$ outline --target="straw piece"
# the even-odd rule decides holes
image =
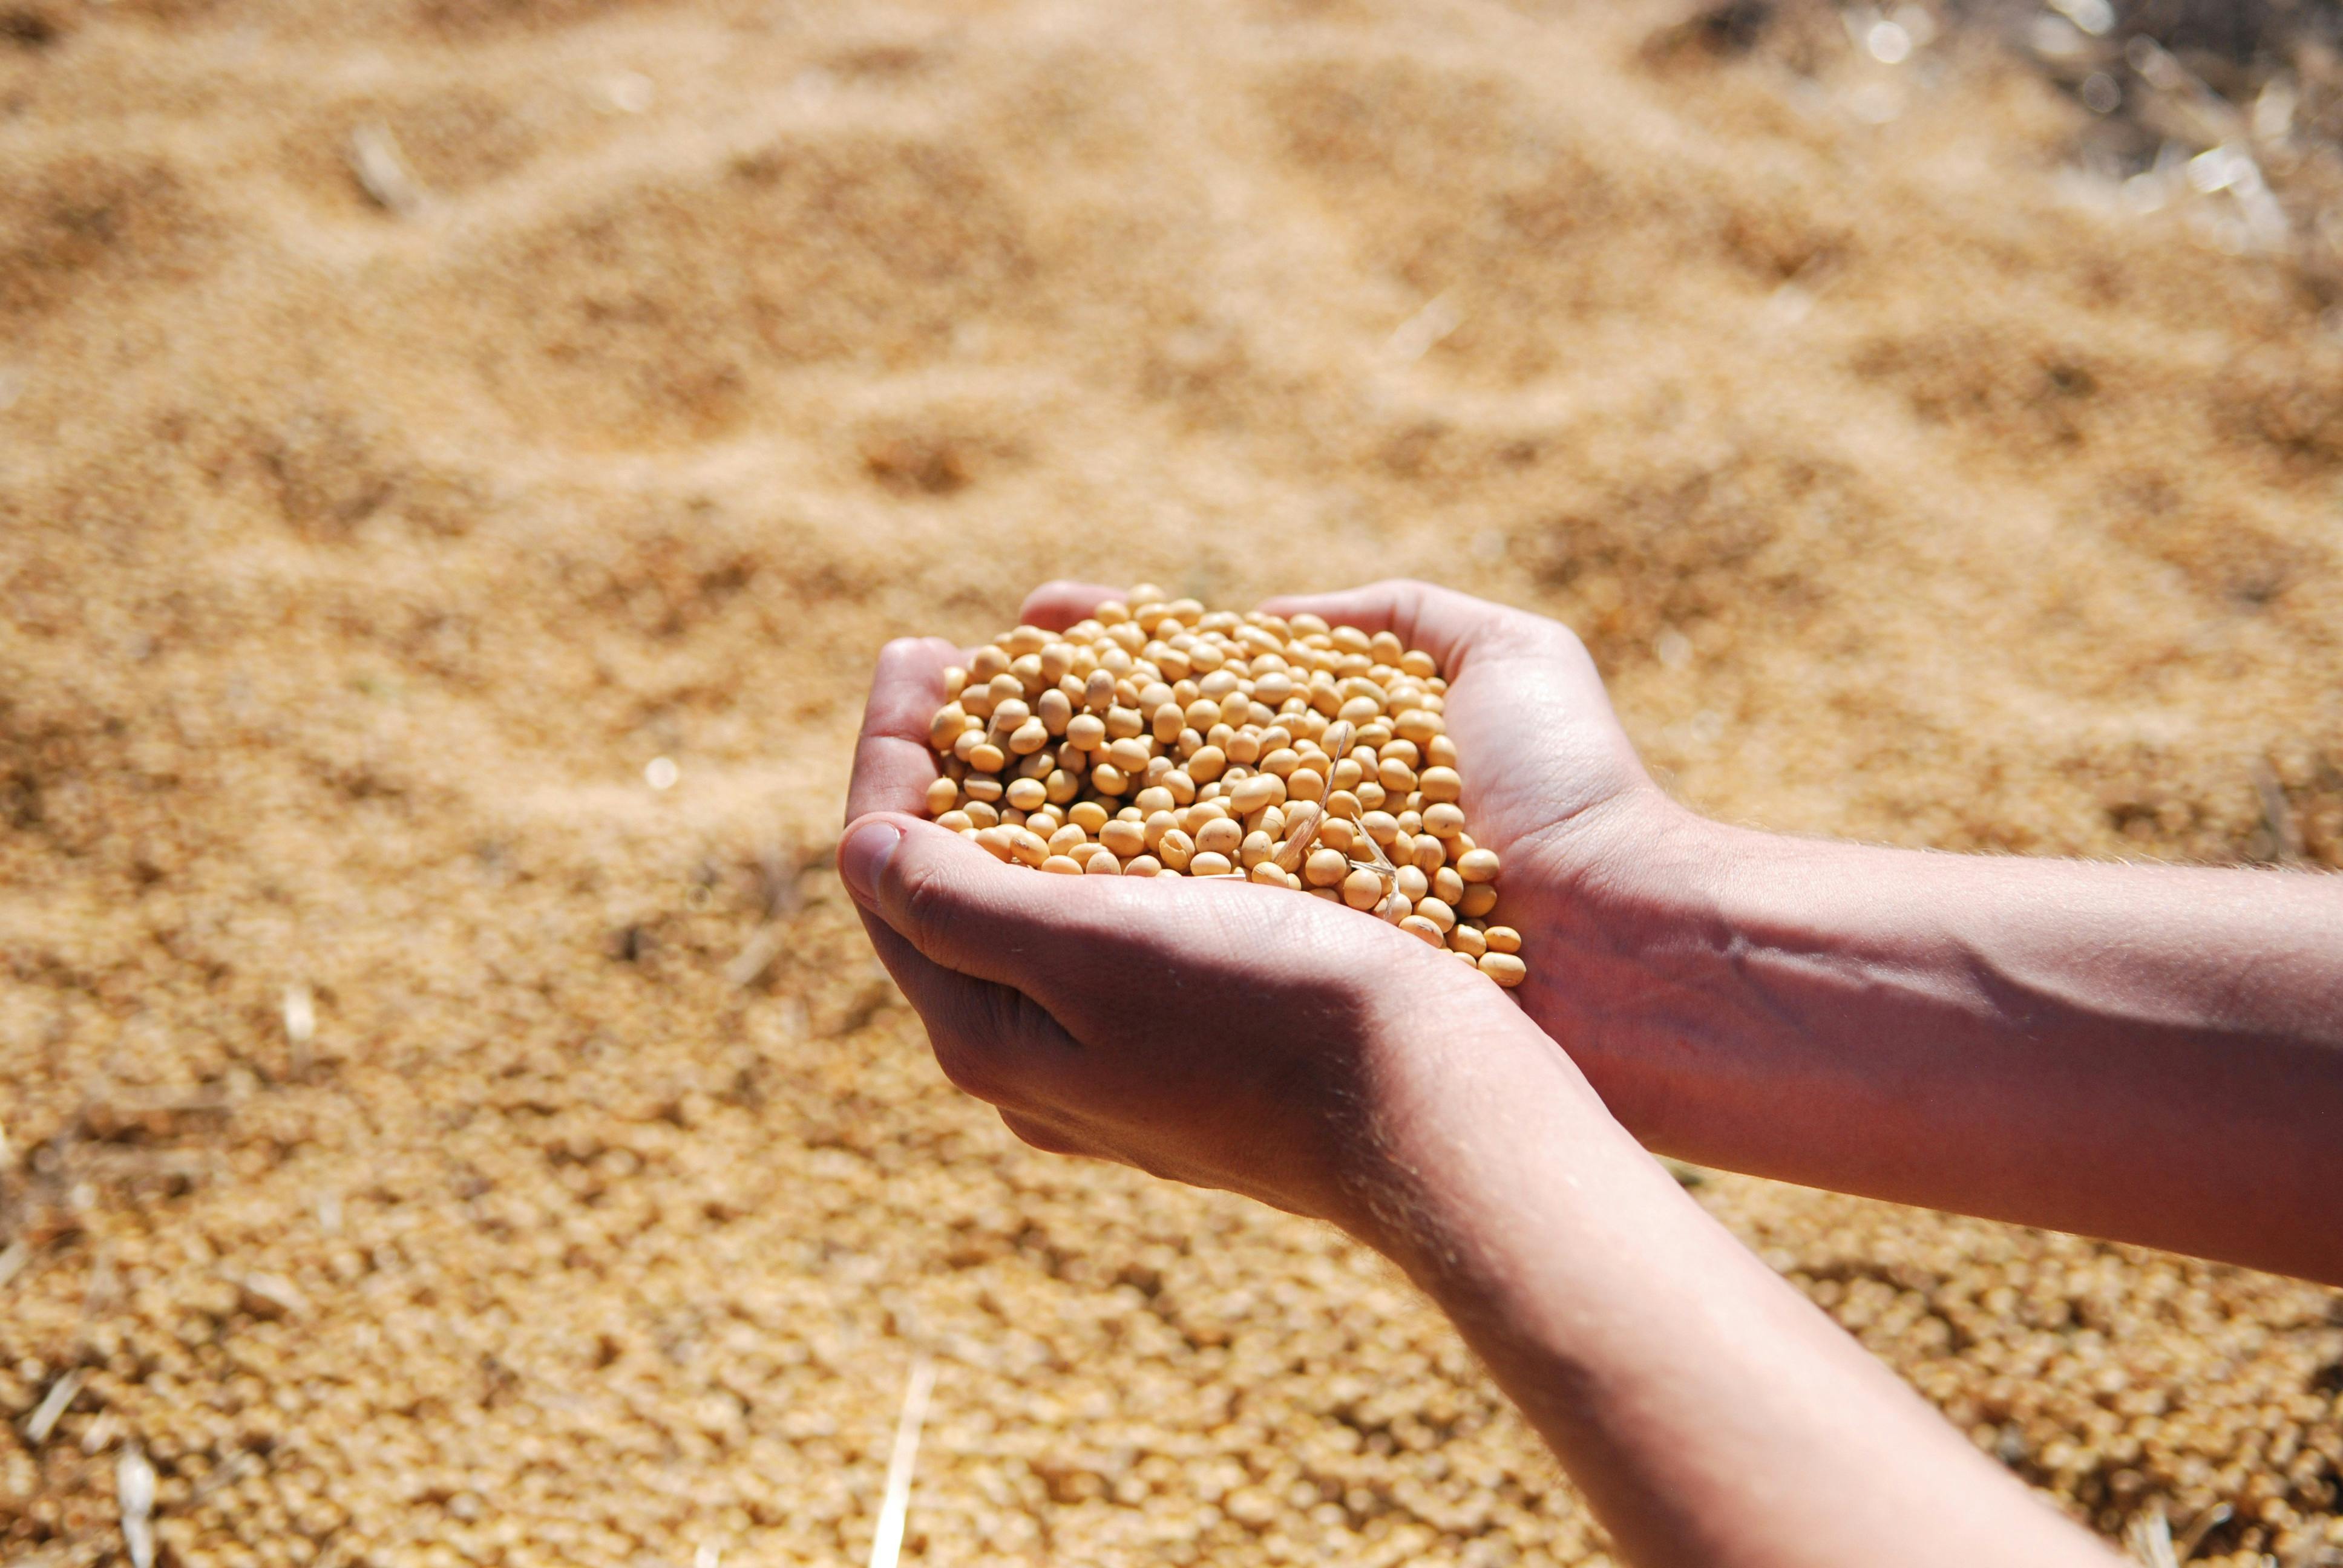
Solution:
[[[83,1369],[76,1367],[67,1371],[54,1382],[44,1398],[28,1419],[24,1430],[28,1443],[37,1446],[45,1441],[81,1388],[85,1376]]]
[[[151,1520],[156,1493],[156,1473],[136,1439],[126,1442],[118,1453],[116,1471],[116,1494],[124,1539],[134,1568],[154,1568],[155,1541]]]
[[[348,166],[364,193],[381,208],[398,216],[410,216],[422,206],[421,191],[407,170],[389,128],[377,122],[357,126],[351,132],[347,150]]]
[[[870,1560],[870,1568],[894,1568],[900,1554],[908,1513],[909,1498],[920,1433],[935,1375],[933,1362],[923,1354],[913,1362],[889,1466],[881,1508]]]

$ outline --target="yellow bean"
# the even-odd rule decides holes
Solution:
[[[1469,849],[1459,858],[1455,867],[1463,879],[1468,883],[1485,883],[1493,881],[1499,874],[1500,859],[1495,851],[1478,848]]]
[[[1491,884],[1469,884],[1464,886],[1462,900],[1457,906],[1462,913],[1468,918],[1477,919],[1484,917],[1493,910],[1498,900],[1496,889]]]
[[[1019,779],[1011,783],[1006,789],[1006,799],[1011,806],[1031,812],[1046,805],[1048,793],[1046,786],[1040,780],[1030,779]]]
[[[1233,864],[1227,856],[1215,852],[1198,852],[1190,862],[1189,874],[1197,877],[1225,875],[1234,869]]]
[[[1081,862],[1068,856],[1052,855],[1045,858],[1039,866],[1041,870],[1055,874],[1078,875],[1082,873],[1083,868]]]
[[[1448,935],[1421,914],[1407,914],[1399,920],[1399,927],[1413,938],[1422,938],[1433,947],[1448,947]]]
[[[1244,836],[1243,829],[1236,820],[1224,815],[1207,819],[1194,834],[1195,846],[1201,851],[1232,856],[1237,852]]]
[[[1465,819],[1462,809],[1453,803],[1443,801],[1427,805],[1421,813],[1423,829],[1442,840],[1451,839],[1464,829]]]
[[[1460,799],[1462,788],[1461,778],[1453,767],[1434,766],[1424,770],[1418,779],[1415,787],[1420,789],[1428,802],[1453,802]]]
[[[1496,925],[1488,927],[1483,933],[1490,951],[1506,954],[1518,953],[1522,940],[1517,930],[1508,926]]]
[[[1416,902],[1414,911],[1416,915],[1428,920],[1440,930],[1443,937],[1457,924],[1455,913],[1445,902],[1435,897],[1427,895]]]
[[[1476,959],[1487,950],[1483,932],[1469,925],[1459,923],[1449,931],[1447,940],[1452,950],[1467,957]]]
[[[1520,985],[1526,977],[1526,966],[1516,954],[1491,950],[1483,954],[1477,960],[1477,967],[1502,987],[1511,989]]]
[[[1105,823],[1099,833],[1099,840],[1120,859],[1134,858],[1146,850],[1145,829],[1141,823],[1117,819]]]
[[[1232,809],[1240,814],[1248,816],[1264,807],[1282,803],[1285,798],[1284,781],[1272,774],[1255,774],[1239,782],[1231,794]]]
[[[1166,867],[1174,871],[1187,870],[1196,852],[1195,840],[1185,831],[1175,828],[1165,832],[1156,846],[1158,854]]]
[[[1361,869],[1351,870],[1341,884],[1342,898],[1353,909],[1372,910],[1382,902],[1385,896],[1385,883],[1373,871]]]
[[[1275,841],[1268,832],[1256,830],[1245,835],[1240,844],[1238,858],[1239,864],[1250,870],[1266,862],[1273,863]]]
[[[1227,755],[1221,748],[1208,743],[1188,758],[1185,772],[1198,784],[1207,784],[1219,779],[1227,767]]]
[[[1164,869],[1161,861],[1153,855],[1142,854],[1124,863],[1121,873],[1125,876],[1147,878],[1161,875]]]
[[[1090,875],[1120,875],[1123,872],[1121,860],[1111,850],[1099,846],[1095,853],[1088,858],[1082,867],[1084,873]]]
[[[1331,848],[1320,848],[1309,851],[1302,871],[1305,881],[1314,887],[1331,887],[1342,883],[1350,873],[1347,858],[1340,851]]]

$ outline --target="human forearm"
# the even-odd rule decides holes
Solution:
[[[1702,1161],[1822,1186],[2151,1244],[2343,1282],[2343,1229],[2333,1222],[2343,1178],[2343,882],[2318,877],[1926,854],[1788,839],[1674,817],[1631,869],[1537,900],[1561,952],[1545,966],[1576,980],[1528,999],[1630,1126],[1651,1146]]]
[[[1511,1395],[1553,1445],[1632,1560],[1726,1565],[1933,1563],[2105,1563],[2106,1556],[1976,1452],[1920,1401],[1727,1235],[1610,1118],[1552,1043],[1527,1029],[1408,1053],[1379,1120],[1383,1198],[1364,1234],[1396,1259],[1447,1310]]]

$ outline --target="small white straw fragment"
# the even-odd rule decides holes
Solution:
[[[2180,1568],[2166,1514],[2160,1502],[2151,1502],[2149,1508],[2142,1513],[2134,1516],[2126,1531],[2126,1541],[2135,1557],[2147,1568]]]
[[[118,1454],[116,1472],[117,1497],[123,1534],[134,1568],[154,1568],[155,1543],[151,1517],[156,1491],[156,1473],[137,1442],[134,1440],[125,1442]]]
[[[36,1446],[45,1442],[54,1428],[81,1388],[85,1373],[77,1367],[66,1372],[53,1383],[41,1402],[27,1420],[24,1430],[27,1442]]]
[[[315,1000],[310,988],[305,983],[297,982],[286,988],[283,997],[283,1020],[288,1040],[297,1046],[306,1046],[314,1039],[316,1029]]]
[[[922,1354],[913,1362],[890,1457],[881,1506],[870,1560],[870,1568],[895,1568],[904,1535],[911,1483],[922,1426],[936,1372],[931,1359]]]
[[[768,925],[752,935],[726,967],[726,979],[735,987],[753,986],[765,976],[788,945],[788,934],[780,925]]]
[[[720,1549],[703,1542],[696,1547],[694,1558],[694,1568],[720,1568],[721,1553]]]
[[[350,169],[364,193],[383,209],[398,216],[410,216],[421,206],[421,192],[407,169],[396,142],[387,126],[371,122],[357,126],[351,132],[347,152]]]
[[[1453,333],[1463,323],[1462,314],[1446,292],[1433,298],[1415,314],[1393,331],[1383,348],[1384,358],[1396,365],[1411,365],[1420,360],[1433,347]]]

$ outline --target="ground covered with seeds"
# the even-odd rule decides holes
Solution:
[[[2342,356],[2314,256],[2222,248],[2237,186],[2127,206],[2081,157],[2091,111],[1995,45],[1901,5],[1899,64],[1783,8],[1256,1],[1209,8],[489,0],[15,0],[0,7],[0,1558],[51,1566],[123,1561],[146,1480],[159,1562],[182,1565],[841,1563],[866,1555],[907,1369],[939,1368],[904,1551],[935,1563],[1600,1563],[1607,1549],[1566,1485],[1434,1316],[1357,1248],[1258,1207],[1029,1152],[940,1079],[827,869],[864,680],[886,637],[935,631],[973,648],[1045,577],[1143,580],[1215,607],[1407,571],[1566,618],[1589,641],[1646,757],[1696,807],[1783,829],[1953,849],[2335,866],[2343,859]],[[2343,1330],[2332,1292],[2092,1242],[1710,1175],[1700,1198],[2003,1461],[2110,1535],[2158,1513],[2197,1562],[2335,1561]]]

